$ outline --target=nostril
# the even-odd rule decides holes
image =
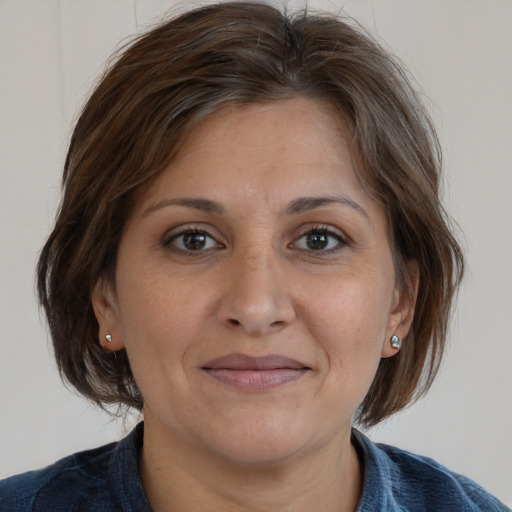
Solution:
[[[229,322],[230,324],[235,326],[240,325],[240,322],[238,320],[234,319],[229,319]]]

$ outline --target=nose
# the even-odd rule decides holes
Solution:
[[[229,263],[226,272],[225,290],[217,312],[219,322],[230,328],[240,329],[252,336],[261,336],[281,330],[291,323],[296,315],[293,302],[283,269],[279,267],[278,257],[261,250],[257,254],[248,252],[233,258]]]

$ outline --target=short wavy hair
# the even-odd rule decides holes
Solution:
[[[62,377],[82,394],[99,405],[122,404],[142,410],[144,401],[135,382],[125,350],[106,352],[98,342],[100,330],[91,305],[91,292],[99,279],[114,279],[118,246],[137,191],[151,183],[175,155],[187,134],[204,118],[228,104],[246,104],[270,102],[293,97],[308,97],[327,104],[349,125],[359,163],[358,178],[369,193],[380,202],[387,213],[397,281],[404,291],[412,295],[411,260],[419,274],[419,288],[413,324],[400,352],[392,358],[382,359],[371,387],[356,415],[360,425],[371,426],[410,404],[428,390],[438,370],[444,348],[452,301],[463,273],[463,257],[439,198],[441,156],[437,137],[429,117],[400,64],[350,18],[304,11],[289,14],[262,2],[227,2],[200,7],[169,20],[135,39],[120,52],[99,81],[83,109],[72,135],[63,173],[63,197],[54,227],[43,249],[38,264],[38,296],[47,316],[57,362]]]

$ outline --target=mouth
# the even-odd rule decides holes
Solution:
[[[312,369],[300,361],[278,355],[270,355],[259,357],[254,357],[243,354],[231,354],[208,362],[201,369],[217,381],[239,390],[251,392],[266,391],[297,381]]]

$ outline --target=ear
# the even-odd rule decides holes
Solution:
[[[416,261],[410,261],[406,263],[409,283],[408,281],[405,291],[396,285],[395,289],[393,293],[393,298],[386,332],[386,336],[382,348],[382,357],[385,358],[391,357],[397,354],[398,350],[391,346],[390,339],[395,333],[402,341],[407,336],[413,321],[419,286],[419,269]]]
[[[109,284],[101,278],[96,284],[91,294],[91,301],[94,312],[99,325],[99,342],[105,350],[114,352],[123,348],[124,344],[121,333],[119,317],[115,296]],[[107,341],[107,335],[110,335],[111,341]]]

